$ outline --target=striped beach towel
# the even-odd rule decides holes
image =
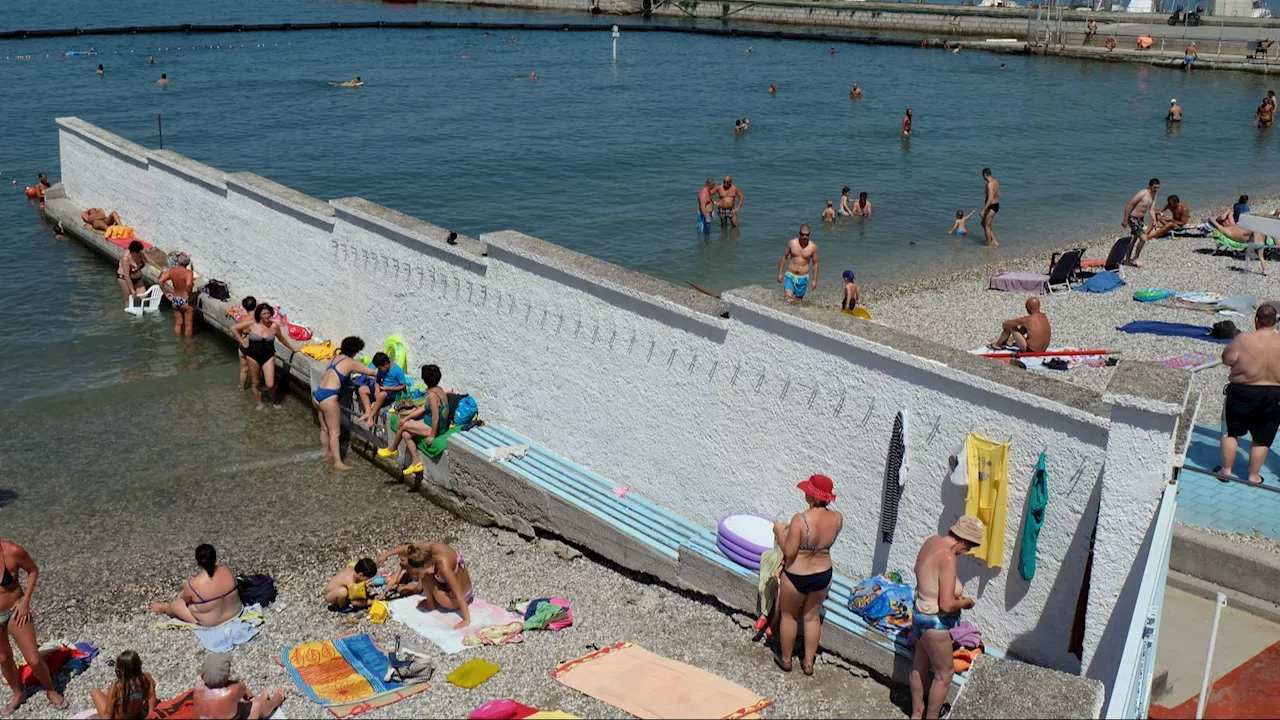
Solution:
[[[887,459],[884,483],[884,494],[880,524],[882,540],[887,543],[892,543],[899,510],[899,503],[903,489],[901,475],[906,451],[904,437],[904,415],[900,412],[896,415]]]

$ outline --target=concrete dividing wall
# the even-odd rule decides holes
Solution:
[[[444,244],[445,230],[354,197],[325,203],[248,173],[226,174],[172,153],[149,151],[72,117],[59,121],[63,187],[74,205],[118,209],[144,239],[189,252],[201,273],[227,281],[233,291],[280,303],[326,338],[360,334],[373,345],[394,332],[409,339],[412,364],[440,363],[445,385],[477,396],[482,414],[708,528],[732,511],[786,517],[803,507],[795,483],[815,471],[833,475],[847,522],[832,555],[839,571],[857,579],[888,568],[910,572],[920,541],[946,527],[963,511],[965,490],[946,483],[950,459],[970,430],[1012,443],[1003,570],[961,561],[961,578],[980,601],[968,617],[985,631],[987,643],[1047,666],[1080,673],[1082,664],[1066,650],[1099,500],[1106,497],[1105,518],[1125,518],[1146,529],[1160,494],[1156,476],[1168,477],[1177,403],[1167,399],[1144,405],[1133,425],[1116,423],[1109,402],[1140,403],[1147,382],[1185,398],[1188,374],[1135,365],[1106,403],[1100,395],[1041,375],[1025,373],[828,310],[787,306],[773,289],[740,288],[717,300],[510,231]],[[1099,654],[1107,619],[1130,615],[1118,602],[1140,550],[1131,533],[1108,525],[1098,528],[1107,561],[1094,563],[1085,664]],[[1015,569],[1028,483],[1039,453],[1047,451],[1051,496],[1034,582],[1024,581]],[[878,530],[886,454],[897,412],[909,417],[906,439],[910,460],[894,542],[884,543]],[[1134,461],[1145,465],[1140,483],[1128,479]]]

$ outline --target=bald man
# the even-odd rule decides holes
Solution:
[[[1026,302],[1025,307],[1028,314],[1022,317],[1002,322],[1002,331],[997,341],[987,346],[994,350],[1004,350],[1011,344],[1020,351],[1043,352],[1047,350],[1050,344],[1051,334],[1050,322],[1045,314],[1041,311],[1039,298],[1031,297]]]
[[[734,184],[731,176],[725,175],[722,185],[714,187],[710,192],[716,201],[717,208],[722,226],[730,226],[737,228],[739,223],[738,216],[744,201],[742,191]]]

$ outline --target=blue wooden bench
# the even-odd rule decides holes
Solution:
[[[692,553],[755,587],[758,573],[729,559],[716,547],[716,534],[697,525],[631,491],[620,497],[613,492],[618,485],[572,462],[505,427],[490,424],[455,435],[453,439],[484,455],[492,448],[515,445],[526,445],[529,449],[525,457],[502,462],[503,466],[542,491],[603,522],[642,545],[651,552],[673,563],[679,563],[681,551]],[[905,635],[892,640],[852,612],[845,603],[855,582],[837,573],[824,608],[825,622],[909,661],[914,652],[905,645]],[[957,673],[952,683],[957,687],[965,683],[965,674]],[[988,647],[987,654],[1003,658],[1005,653]]]

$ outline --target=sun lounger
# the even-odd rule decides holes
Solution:
[[[1106,259],[1103,270],[1114,271],[1120,270],[1127,254],[1132,238],[1126,236],[1117,239],[1114,243]]]
[[[1010,292],[1043,294],[1070,289],[1072,280],[1078,280],[1081,259],[1084,252],[1083,248],[1064,252],[1060,257],[1056,253],[1051,260],[1051,270],[1049,274],[1014,272],[1003,273],[989,278],[988,289]]]

